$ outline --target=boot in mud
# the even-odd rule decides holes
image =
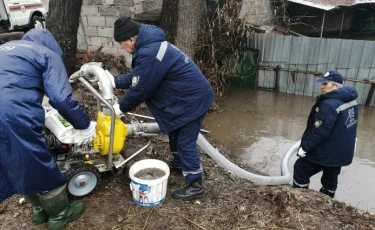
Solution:
[[[32,222],[35,224],[40,224],[45,223],[47,222],[49,217],[47,213],[44,211],[37,195],[26,195],[24,196],[26,200],[26,201],[30,203],[32,206],[33,213],[32,214]]]
[[[66,191],[66,185],[65,185],[52,191],[46,194],[38,195],[43,208],[49,216],[48,225],[48,230],[58,230],[63,229],[70,223],[71,223],[80,217],[85,211],[85,207],[83,203],[79,201],[75,201],[69,205],[69,203]]]
[[[201,177],[196,180],[192,182],[191,182],[184,187],[172,193],[173,198],[177,199],[188,200],[200,198],[204,197],[206,195],[203,184],[202,179],[202,177]]]

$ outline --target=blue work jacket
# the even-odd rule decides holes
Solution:
[[[90,123],[89,117],[84,112],[72,95],[72,89],[61,57],[62,52],[58,44],[48,30],[34,29],[24,35],[23,40],[13,41],[0,45],[0,167],[0,202],[14,194],[35,194],[57,188],[67,181],[58,168],[45,143],[43,133],[45,121],[45,112],[42,106],[42,100],[45,94],[48,96],[51,105],[68,121],[77,129],[83,129],[88,127]]]
[[[344,87],[322,95],[318,97],[316,102],[313,107],[309,116],[306,129],[303,135],[301,142],[302,149],[307,152],[305,159],[324,166],[338,167],[350,165],[353,159],[356,138],[358,118],[358,106],[356,100],[358,95],[355,89],[351,87]]]
[[[133,71],[127,74],[123,74],[116,78],[115,83],[118,88],[129,89],[120,103],[120,108],[123,112],[127,112],[133,109],[145,100],[148,107],[158,123],[161,130],[164,134],[176,129],[197,118],[206,113],[213,102],[215,97],[214,91],[205,77],[194,62],[176,47],[165,40],[165,35],[164,31],[156,26],[141,24],[139,33],[137,37],[132,63]]]

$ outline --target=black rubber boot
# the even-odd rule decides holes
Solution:
[[[196,180],[190,183],[184,187],[172,193],[173,198],[177,199],[188,200],[205,197],[204,196],[206,195],[205,192],[202,180],[202,177],[201,177]]]
[[[329,196],[329,197],[334,198],[335,194],[335,192],[333,192],[333,193],[329,191],[323,187],[322,187],[319,192]]]
[[[70,223],[71,223],[80,217],[85,211],[85,207],[83,203],[79,201],[75,201],[69,205],[69,203],[66,191],[66,185],[63,186],[48,193],[47,194],[39,195],[39,198],[43,208],[49,216],[48,225],[48,230],[58,230],[63,229]]]
[[[30,203],[32,206],[33,213],[32,214],[32,222],[35,224],[40,224],[45,223],[47,222],[49,217],[48,215],[43,209],[37,195],[26,195],[24,196],[26,200],[26,201]]]

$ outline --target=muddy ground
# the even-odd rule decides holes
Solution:
[[[183,185],[183,176],[176,173],[171,173],[168,184],[168,192],[165,202],[157,207],[149,208],[137,206],[133,201],[129,186],[130,181],[124,169],[124,173],[118,172],[101,174],[101,182],[96,191],[81,200],[86,204],[87,210],[81,218],[68,226],[67,229],[77,230],[90,229],[231,229],[375,229],[375,216],[364,212],[311,190],[292,189],[288,186],[261,186],[235,177],[218,166],[213,160],[201,152],[202,165],[205,173],[204,181],[207,192],[207,196],[199,200],[187,201],[174,200],[171,196],[171,192]],[[36,226],[31,223],[31,206],[26,203],[19,204],[20,196],[16,195],[0,204],[0,230],[23,229],[46,229],[46,224]],[[152,158],[167,161],[170,156],[166,135],[151,138],[152,146],[135,160],[143,158]],[[127,156],[146,143],[149,139],[143,138],[127,138],[124,155]],[[95,103],[88,92],[84,92],[80,101],[85,104],[85,108],[93,118]],[[245,167],[239,159],[231,159],[230,149],[214,144],[215,140],[207,136],[211,143],[235,163]],[[146,108],[142,106],[135,112],[143,114],[149,114]],[[111,67],[118,62],[106,56]],[[96,60],[92,56],[90,60]],[[217,112],[211,111],[212,115]]]

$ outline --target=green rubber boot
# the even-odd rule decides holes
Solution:
[[[37,195],[26,195],[24,196],[26,200],[26,201],[30,203],[32,206],[33,213],[32,214],[32,222],[35,224],[40,224],[45,223],[47,222],[49,217],[48,215],[43,209]]]
[[[52,191],[46,194],[40,195],[39,198],[43,208],[49,216],[48,225],[48,230],[58,230],[63,229],[70,223],[71,223],[80,217],[85,211],[85,207],[83,203],[79,201],[75,201],[69,205],[69,203],[66,191],[66,185],[65,185]]]

